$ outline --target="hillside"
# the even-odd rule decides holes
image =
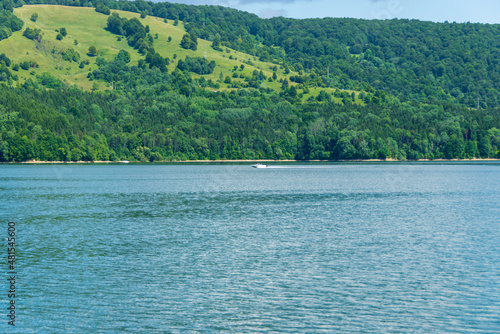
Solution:
[[[45,72],[49,72],[69,84],[75,84],[80,87],[89,90],[93,84],[85,78],[88,72],[96,68],[95,63],[96,57],[90,57],[86,54],[91,44],[99,50],[99,56],[109,61],[122,49],[130,53],[132,62],[136,62],[144,57],[126,43],[125,39],[118,41],[115,35],[105,30],[108,16],[98,13],[92,8],[79,8],[62,6],[42,5],[26,6],[15,9],[15,15],[23,19],[27,27],[33,29],[37,28],[41,30],[42,38],[40,43],[28,40],[23,36],[21,31],[14,33],[12,37],[0,43],[0,48],[10,58],[18,61],[35,60],[40,66],[33,69],[35,75],[40,75]],[[249,75],[255,70],[263,70],[265,75],[270,76],[272,64],[261,62],[248,55],[228,49],[229,53],[216,51],[210,47],[211,42],[203,40],[199,41],[200,46],[197,51],[185,50],[180,47],[181,38],[185,33],[182,22],[177,26],[173,26],[173,20],[165,23],[163,19],[148,16],[140,21],[150,27],[152,35],[158,34],[158,39],[155,39],[155,48],[162,56],[173,59],[175,54],[179,59],[184,59],[186,55],[193,57],[205,57],[205,51],[207,60],[216,60],[217,66],[213,74],[206,77],[217,81],[222,71],[224,77],[230,75],[233,68],[245,63],[245,68],[242,74]],[[61,53],[70,48],[75,50],[81,55],[81,59],[90,61],[90,66],[80,69],[79,63],[63,61]],[[63,27],[67,30],[68,35],[60,41],[56,40],[57,30]],[[139,18],[139,14],[121,11],[114,11],[126,18]],[[30,73],[20,71],[19,76],[23,81],[30,77]],[[28,19],[35,13],[39,15],[37,21],[33,22]],[[275,82],[266,84],[276,89],[279,85]],[[170,71],[174,69],[176,65],[173,61],[169,66]],[[254,65],[246,64],[250,60]],[[167,41],[168,37],[172,38],[171,42]],[[278,71],[280,77],[284,75]],[[235,60],[229,59],[229,55]]]
[[[132,62],[136,63],[145,57],[128,45],[125,38],[119,40],[118,36],[106,30],[108,16],[97,12],[92,8],[44,5],[34,5],[16,8],[13,13],[24,21],[24,28],[40,29],[42,38],[39,42],[31,41],[23,36],[22,31],[15,32],[11,37],[0,42],[0,47],[6,56],[19,62],[34,61],[39,66],[26,71],[17,72],[20,82],[48,73],[69,85],[75,85],[85,90],[92,90],[94,83],[87,79],[88,72],[96,69],[96,57],[91,57],[87,53],[90,46],[96,47],[99,52],[98,56],[110,62],[122,49],[130,53]],[[141,19],[139,14],[117,10],[112,10],[123,18],[138,18],[144,26],[150,27],[150,33],[154,38],[154,47],[157,53],[171,60],[168,70],[174,71],[178,60],[187,57],[202,57],[215,62],[216,66],[212,74],[204,75],[205,80],[219,81],[219,89],[230,89],[245,86],[255,71],[261,72],[268,79],[276,72],[276,80],[262,80],[258,86],[279,91],[283,80],[298,73],[291,71],[286,75],[284,68],[275,64],[261,61],[254,56],[225,47],[219,51],[213,49],[211,41],[199,39],[197,51],[183,49],[180,45],[182,38],[186,33],[183,22],[174,25],[174,21],[150,16]],[[63,60],[62,53],[69,49],[75,49],[81,58],[76,62]],[[303,100],[316,95],[322,90],[316,87],[312,87],[302,96]],[[67,35],[61,40],[56,39],[60,28],[65,28]],[[99,89],[109,89],[110,84],[98,84]],[[231,84],[223,83],[226,76],[231,78]],[[34,13],[37,17],[36,23],[29,19]],[[80,67],[81,61],[88,62],[88,66]],[[331,87],[327,89],[330,94],[334,91]],[[236,65],[239,71],[233,71]]]
[[[303,74],[300,80],[308,82],[308,86],[334,87],[363,91],[372,87],[376,90],[382,90],[403,100],[416,101],[438,100],[451,102],[476,108],[478,104],[483,108],[500,106],[500,46],[498,38],[500,25],[446,22],[442,23],[423,22],[416,20],[364,20],[341,18],[333,18],[298,20],[279,17],[267,20],[259,18],[255,15],[220,6],[194,6],[163,2],[102,0],[101,4],[107,7],[184,22],[187,31],[195,33],[198,37],[212,40],[219,35],[222,46],[247,53],[263,61],[278,63]],[[57,0],[58,4],[74,6],[89,6],[89,3],[71,0]],[[47,0],[25,0],[26,4],[42,3]]]
[[[375,159],[500,158],[500,114],[496,105],[498,90],[498,49],[490,37],[498,26],[449,25],[447,34],[436,24],[398,20],[366,22],[362,20],[335,19],[315,20],[260,19],[253,15],[222,7],[109,1],[99,5],[99,13],[93,8],[73,6],[29,5],[2,11],[5,35],[0,43],[0,161],[45,160],[49,161],[106,160],[159,161],[206,159]],[[426,30],[435,35],[432,49],[422,36]],[[360,29],[364,23],[379,27],[376,33]],[[460,30],[472,36],[460,42]],[[362,36],[353,45],[349,36]],[[401,43],[413,36],[408,45]],[[464,62],[453,61],[459,55]]]

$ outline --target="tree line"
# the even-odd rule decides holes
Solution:
[[[500,120],[498,109],[473,110],[447,102],[406,102],[390,101],[382,105],[375,104],[359,105],[312,101],[304,103],[293,103],[273,90],[249,88],[230,91],[211,91],[203,88],[203,78],[192,77],[191,72],[177,69],[170,73],[146,66],[130,65],[124,51],[112,61],[99,60],[99,69],[92,72],[93,77],[113,82],[115,90],[102,92],[84,92],[74,87],[45,88],[42,81],[30,80],[16,88],[0,85],[0,161],[45,160],[49,161],[108,160],[161,161],[207,159],[297,159],[301,160],[376,159],[500,158]]]

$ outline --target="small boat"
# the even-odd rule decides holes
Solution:
[[[124,160],[119,162],[123,163],[129,163],[129,161],[127,160]]]
[[[251,165],[251,167],[256,168],[266,168],[269,166],[267,165],[258,163],[254,165]]]

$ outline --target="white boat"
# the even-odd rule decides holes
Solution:
[[[251,167],[256,168],[267,168],[268,166],[264,164],[256,163],[258,164],[252,165],[251,166]]]
[[[127,160],[124,160],[119,162],[123,163],[129,163],[129,161]]]

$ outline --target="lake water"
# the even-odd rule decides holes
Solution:
[[[0,165],[0,217],[3,237],[7,235],[7,221],[16,222],[18,259],[16,331],[20,333],[275,333],[390,332],[449,333],[500,333],[500,162],[484,163],[415,163],[291,164],[255,170],[246,165]],[[7,324],[6,311],[8,282],[3,278],[0,287],[2,306],[0,332],[13,331]],[[2,254],[2,272],[6,272],[6,250]]]

